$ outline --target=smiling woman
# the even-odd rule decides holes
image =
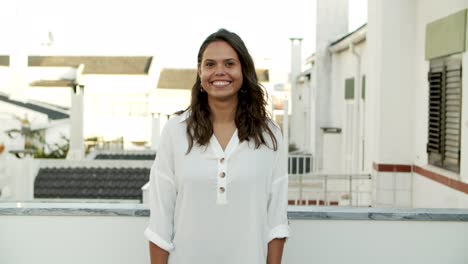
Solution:
[[[145,234],[150,242],[150,252],[152,263],[176,264],[185,263],[224,264],[255,263],[280,264],[285,240],[289,235],[287,215],[287,150],[284,146],[280,129],[267,115],[264,88],[259,84],[253,61],[243,41],[237,34],[221,29],[208,37],[201,46],[198,55],[198,74],[192,89],[192,99],[188,109],[169,121],[164,128],[156,160],[151,171],[149,189],[149,200],[151,212],[150,222]]]
[[[233,103],[237,103],[237,93],[240,89],[243,81],[242,72],[242,68],[236,52],[230,45],[223,41],[216,41],[208,45],[203,55],[203,60],[199,68],[199,73],[201,80],[202,87],[201,89],[208,94],[208,103],[213,103],[218,100],[226,101],[230,99]]]

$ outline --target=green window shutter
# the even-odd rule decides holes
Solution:
[[[349,78],[345,80],[345,100],[350,100],[354,99],[354,89],[355,83],[354,78]]]
[[[444,159],[443,161],[444,167],[452,171],[459,172],[460,155],[461,109],[461,89],[462,85],[461,62],[460,60],[450,60],[446,62],[445,86],[445,136]]]
[[[364,101],[365,100],[365,96],[366,82],[366,75],[363,75],[362,78],[362,84],[361,97]]]
[[[429,164],[441,167],[455,172],[459,172],[460,164],[460,141],[461,119],[461,89],[462,85],[461,70],[461,58],[452,56],[431,61],[430,70],[428,74],[429,88],[428,138],[427,148]]]

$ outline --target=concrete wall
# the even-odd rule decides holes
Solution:
[[[7,157],[8,155],[5,150],[3,153],[0,153],[0,200],[5,200],[11,197],[12,191],[10,185],[11,178],[7,176]]]
[[[356,263],[367,264],[376,263],[383,264],[406,263],[418,263],[435,264],[444,263],[459,264],[466,263],[468,256],[466,249],[468,225],[464,223],[420,222],[352,221],[317,221],[295,220],[290,222],[293,234],[286,244],[283,261],[287,263],[328,263],[332,264],[345,263]]]
[[[32,201],[34,197],[34,180],[36,176],[39,169],[40,161],[37,159],[33,159],[30,157],[19,159],[9,154],[4,161],[8,164],[5,168],[5,173],[6,177],[4,180],[4,184],[2,188],[8,189],[8,195],[2,195],[0,200],[17,201]]]
[[[286,243],[282,263],[294,264],[313,263],[326,263],[333,264],[350,263],[373,264],[377,262],[381,264],[410,263],[441,264],[439,263],[465,264],[468,257],[466,246],[468,242],[468,224],[464,222],[435,222],[377,221],[322,220],[291,220],[292,235]],[[142,234],[147,224],[148,218],[144,217],[112,216],[0,216],[0,262],[20,264],[27,263],[71,263],[107,264],[149,263],[148,243]]]

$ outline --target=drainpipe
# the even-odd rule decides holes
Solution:
[[[361,137],[360,124],[360,118],[361,96],[361,55],[356,51],[355,46],[352,41],[350,44],[350,49],[352,53],[356,59],[356,71],[354,95],[355,104],[354,109],[353,135],[354,141],[353,139],[352,150],[353,158],[352,173],[359,174],[360,146]]]

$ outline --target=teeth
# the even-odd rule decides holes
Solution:
[[[213,82],[213,86],[214,85],[220,86],[227,85],[231,82],[225,81],[217,81]]]

